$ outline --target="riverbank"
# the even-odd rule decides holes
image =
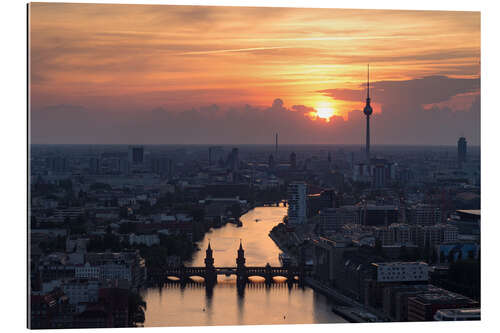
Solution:
[[[339,305],[333,307],[332,311],[346,320],[357,323],[368,322],[383,321],[386,319],[384,315],[374,309],[369,309],[362,304],[341,293],[337,290],[320,282],[312,277],[305,277],[303,283],[315,291],[327,296],[331,300]],[[294,233],[286,230],[286,226],[283,224],[275,227],[269,232],[269,236],[280,250],[293,257],[297,260],[297,252],[300,246],[299,237]]]
[[[347,320],[354,323],[361,323],[381,321],[378,317],[365,309],[364,305],[361,304],[330,287],[325,285],[311,277],[306,277],[304,280],[305,284],[314,290],[325,295],[338,304],[338,305],[333,306],[332,311]]]

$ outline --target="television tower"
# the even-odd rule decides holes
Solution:
[[[363,112],[366,116],[366,157],[368,164],[370,161],[370,115],[371,115],[373,111],[369,101],[371,101],[369,93],[369,65],[368,63],[367,80],[367,93],[366,104]]]

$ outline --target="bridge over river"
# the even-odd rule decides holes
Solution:
[[[178,278],[183,285],[192,277],[203,277],[206,286],[212,286],[216,284],[218,275],[223,275],[227,276],[236,275],[238,286],[244,286],[248,281],[249,277],[257,276],[265,278],[266,285],[273,283],[273,278],[278,276],[286,278],[288,283],[302,282],[304,277],[310,273],[310,269],[306,268],[303,264],[296,266],[273,267],[268,263],[264,266],[246,266],[244,251],[241,241],[237,253],[236,266],[232,267],[218,267],[214,266],[213,251],[209,243],[206,251],[205,262],[205,266],[192,266],[162,267],[148,271],[148,276],[151,281],[162,283],[172,277]]]

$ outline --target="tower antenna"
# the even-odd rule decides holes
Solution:
[[[367,64],[367,69],[368,67],[367,74],[367,97],[369,100],[370,96],[370,88],[369,73],[369,64]]]

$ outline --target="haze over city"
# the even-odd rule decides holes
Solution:
[[[480,145],[480,14],[476,12],[437,12],[275,8],[154,6],[34,3],[30,7],[31,106],[31,143],[120,144],[188,144],[209,143],[254,144],[273,143],[273,132],[280,132],[280,144],[363,144],[364,118],[362,111],[366,90],[366,65],[370,62],[371,74],[372,122],[373,144],[454,145],[458,137],[465,136],[470,145]]]

